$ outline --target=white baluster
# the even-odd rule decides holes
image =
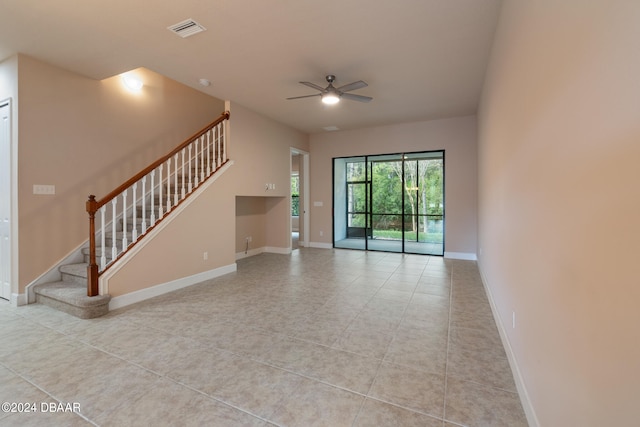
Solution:
[[[122,220],[123,228],[123,233],[122,252],[126,251],[128,245],[127,230],[127,215],[126,202],[127,194],[128,190],[124,190],[122,194],[123,196]]]
[[[106,237],[106,204],[100,208],[101,220],[101,224],[100,228],[101,232],[101,266],[100,270],[104,270],[106,266],[106,247],[105,243]]]
[[[158,187],[160,187],[160,197],[158,203],[158,220],[163,217],[162,216],[162,170],[164,166],[163,162],[161,165],[160,163],[160,176],[158,179]]]
[[[117,234],[116,230],[117,216],[117,198],[112,199],[112,260],[116,258],[117,258],[117,253],[116,240]]]
[[[166,190],[167,196],[166,201],[167,205],[166,210],[167,214],[171,209],[171,191],[170,187],[171,167],[171,159],[168,159],[167,164],[167,169],[166,186],[167,184]]]
[[[133,223],[132,230],[132,243],[137,241],[137,200],[136,201],[137,195],[137,187],[138,183],[137,182],[133,184],[132,189],[133,194],[132,201],[132,219]]]
[[[142,179],[142,221],[141,230],[142,234],[146,233],[147,226],[146,211],[146,198],[147,200],[146,187],[147,175],[145,175]]]
[[[207,134],[207,169],[206,176],[209,177],[211,173],[211,131],[207,131],[206,136]]]
[[[151,195],[151,226],[154,226],[156,221],[155,212],[155,176],[156,168],[151,173],[151,187],[150,191]],[[162,187],[160,184],[159,211],[159,217],[161,217],[162,201]],[[162,163],[160,166],[160,176],[162,176]]]
[[[186,194],[185,193],[185,178],[186,180],[185,171],[185,154],[186,148],[182,148],[184,149],[181,151],[182,155],[181,180],[181,198],[184,199]]]
[[[222,163],[226,162],[227,150],[226,143],[227,123],[226,119],[223,123],[222,132],[223,132],[222,139],[222,151],[221,155]]]
[[[204,160],[205,156],[204,153],[205,137],[204,134],[201,138],[201,142],[200,153],[201,157],[200,158],[201,162],[200,175],[200,182],[204,181],[205,165]]]
[[[219,155],[220,154],[219,149],[220,136],[219,129],[220,124],[218,124],[212,131],[214,135],[214,172],[220,166]]]
[[[195,178],[194,187],[197,187],[200,182],[198,174],[198,142],[200,142],[200,138],[196,138],[196,142],[195,153],[193,157],[193,161],[195,164]]]
[[[193,143],[191,143],[188,147],[188,192],[191,193],[193,189],[192,182],[192,151]],[[195,142],[197,146],[197,138]]]
[[[178,153],[176,153],[174,157],[174,206],[178,204],[179,199],[178,178]]]

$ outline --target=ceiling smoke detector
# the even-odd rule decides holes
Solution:
[[[207,29],[192,19],[188,19],[186,20],[168,27],[167,28],[179,36],[185,38],[204,31]]]

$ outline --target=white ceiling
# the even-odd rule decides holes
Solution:
[[[139,67],[145,67],[216,97],[234,102],[307,133],[321,132],[327,126],[349,129],[471,114],[476,112],[494,32],[500,9],[500,0],[198,0],[163,1],[151,0],[54,0],[0,0],[0,60],[19,52],[95,79],[102,79]],[[325,74],[336,74],[336,86],[362,79],[370,86],[353,92],[375,98],[368,104],[344,100],[336,106],[324,106],[318,97],[289,101],[284,98],[312,94],[313,89],[300,85],[298,81],[309,81],[325,87]],[[208,30],[184,39],[170,32],[167,27],[190,17]],[[203,77],[213,83],[206,89],[197,83]]]

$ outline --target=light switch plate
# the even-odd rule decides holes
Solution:
[[[48,185],[34,184],[33,187],[33,194],[48,195],[55,195],[55,185]]]

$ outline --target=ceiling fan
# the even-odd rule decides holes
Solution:
[[[285,98],[288,100],[306,98],[310,97],[321,96],[323,104],[334,104],[340,101],[341,98],[367,103],[373,99],[371,97],[347,93],[351,91],[363,88],[368,86],[368,84],[361,80],[336,88],[332,85],[336,78],[335,75],[326,75],[326,81],[330,84],[325,88],[310,82],[298,82],[321,92],[317,94]]]

